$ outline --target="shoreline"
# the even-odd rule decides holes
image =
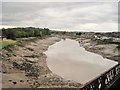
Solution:
[[[115,44],[95,44],[97,43],[89,39],[85,39],[85,38],[81,41],[83,41],[83,46],[87,51],[100,55],[104,58],[111,59],[109,60],[115,61],[119,63],[120,63],[120,58],[119,60],[120,57],[119,52],[120,54],[120,50],[115,47],[119,46]],[[80,38],[76,38],[78,39],[73,39],[77,41],[81,40],[81,38]]]
[[[61,38],[65,39],[66,38],[74,40],[80,42],[78,41],[82,41],[82,47],[86,49],[87,51],[100,55],[104,58],[111,59],[109,60],[115,61],[119,63],[120,63],[120,49],[117,48],[118,45],[116,44],[98,44],[94,41],[91,40],[91,38],[82,37],[78,37],[66,35],[62,35],[64,36],[58,36]]]
[[[61,40],[61,38],[59,37],[47,37],[47,38],[33,41],[29,42],[22,42],[21,45],[16,45],[11,48],[9,48],[9,51],[5,50],[2,50],[4,60],[3,61],[2,69],[3,69],[3,88],[79,88],[81,84],[70,80],[66,80],[63,78],[53,73],[52,72],[47,66],[46,60],[47,56],[44,53],[48,48],[51,45]]]
[[[63,38],[71,38],[66,36],[62,37],[63,36],[50,36],[43,39],[39,39],[25,42],[21,42],[21,43],[12,47],[8,48],[8,50],[3,49],[2,52],[4,53],[2,54],[4,58],[2,67],[3,71],[3,88],[41,88],[79,88],[82,84],[75,82],[71,80],[66,80],[63,78],[55,74],[48,68],[46,59],[47,57],[44,52],[47,50],[48,50],[49,46],[59,41]],[[83,42],[84,42],[83,46],[87,51],[95,53],[100,55],[104,57],[115,61],[115,60],[108,57],[109,55],[110,57],[112,53],[110,54],[104,54],[106,53],[102,51],[109,48],[110,47],[105,47],[104,45],[100,46],[93,43],[88,39],[85,39],[84,37]],[[82,38],[74,38],[73,40],[79,41]]]

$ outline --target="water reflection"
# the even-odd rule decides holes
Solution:
[[[113,66],[117,64],[117,62],[107,59],[106,59],[101,56],[94,53],[93,53],[86,51],[83,47],[79,47],[82,45],[76,41],[69,39],[65,39],[67,40],[61,40],[61,41],[56,43],[53,45],[51,45],[45,53],[47,56],[47,62],[48,66],[51,70],[52,72],[57,74],[61,76],[66,79],[73,80],[84,84],[85,83],[91,80],[102,73],[107,70]]]

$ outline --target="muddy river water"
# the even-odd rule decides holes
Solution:
[[[101,56],[97,54],[90,52],[86,51],[77,41],[69,39],[65,39],[67,40],[62,40],[50,46],[49,47],[47,51],[45,53],[47,56],[47,64],[51,71],[56,74],[68,80],[71,80],[84,84],[89,81],[93,79],[98,76],[104,72],[117,64],[117,62],[104,58]]]

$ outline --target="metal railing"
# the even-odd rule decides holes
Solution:
[[[120,64],[117,64],[117,65],[107,71],[98,77],[91,81],[87,83],[78,90],[106,90],[112,86],[114,84],[112,83],[116,83],[114,82],[120,78]]]

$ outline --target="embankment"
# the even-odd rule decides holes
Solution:
[[[91,52],[96,53],[104,57],[105,58],[106,58],[116,61],[120,63],[120,49],[117,48],[118,45],[116,44],[98,44],[94,41],[90,40],[92,39],[80,38],[75,39],[78,41],[82,41],[83,46],[86,50]]]
[[[2,56],[3,60],[2,65],[2,73],[3,71],[2,77],[3,81],[2,84],[3,88],[77,88],[82,84],[74,82],[69,80],[65,80],[65,79],[55,74],[47,67],[46,56],[43,52],[45,52],[48,48],[48,47],[56,42],[60,41],[60,38],[56,37],[47,37],[47,38],[40,40],[42,39],[38,39],[33,41],[21,42],[20,44],[16,45],[13,46],[2,50]]]

